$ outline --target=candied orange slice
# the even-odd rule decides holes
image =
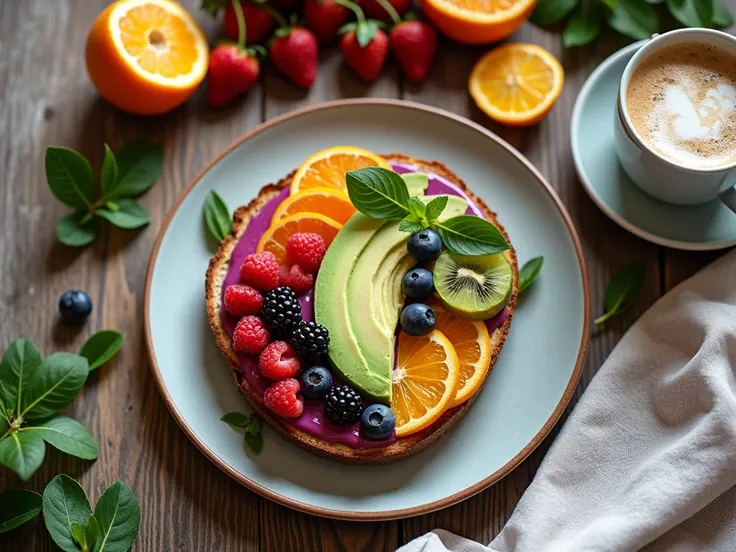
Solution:
[[[288,216],[302,212],[314,212],[322,214],[342,224],[346,222],[356,211],[347,194],[334,188],[318,187],[304,190],[295,195],[290,196],[280,204],[273,216],[272,223]]]
[[[300,232],[316,233],[322,236],[328,248],[343,225],[322,214],[310,212],[301,212],[281,219],[272,224],[262,236],[257,247],[257,252],[268,251],[272,252],[280,263],[286,260],[286,244],[289,237]]]
[[[390,169],[391,167],[385,159],[365,149],[349,146],[336,146],[318,152],[309,157],[299,168],[293,178],[291,186],[291,194],[295,195],[304,190],[317,187],[324,187],[336,189],[347,192],[345,173],[350,171],[372,166],[376,166]]]

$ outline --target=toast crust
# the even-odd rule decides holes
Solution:
[[[232,253],[253,216],[271,199],[290,184],[295,170],[276,183],[264,186],[250,203],[237,209],[233,217],[233,233],[223,240],[217,252],[210,261],[206,276],[206,304],[208,319],[219,349],[228,363],[234,382],[258,415],[277,431],[303,448],[320,456],[347,463],[364,464],[388,463],[408,457],[420,452],[435,442],[460,420],[469,409],[483,388],[501,350],[508,333],[518,293],[518,267],[516,255],[513,247],[504,252],[512,266],[514,273],[512,294],[508,304],[508,313],[505,322],[491,334],[491,353],[490,368],[476,394],[463,404],[447,411],[433,424],[421,431],[382,447],[354,449],[342,444],[328,442],[296,428],[285,419],[274,415],[265,406],[259,393],[252,389],[241,372],[238,359],[232,348],[232,340],[222,326],[220,313],[223,282],[228,272]],[[437,174],[459,187],[478,207],[487,219],[493,223],[511,244],[508,234],[498,221],[495,213],[490,210],[480,198],[473,193],[461,179],[440,162],[420,160],[406,155],[393,153],[382,156],[390,162],[405,163],[417,166],[419,170]]]

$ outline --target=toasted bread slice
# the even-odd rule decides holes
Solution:
[[[233,233],[223,241],[215,256],[211,259],[206,278],[206,299],[208,318],[218,346],[229,365],[236,384],[259,416],[280,433],[307,450],[322,456],[349,463],[385,463],[408,457],[421,451],[439,439],[468,411],[480,391],[465,403],[446,412],[433,424],[424,430],[400,439],[384,447],[356,449],[337,443],[328,442],[294,427],[288,420],[275,415],[265,407],[261,395],[252,389],[241,372],[238,359],[233,350],[231,337],[225,331],[221,322],[221,303],[223,283],[229,269],[231,254],[252,217],[272,198],[291,183],[293,172],[277,183],[265,186],[248,205],[240,207],[234,214]],[[509,237],[498,221],[495,214],[453,173],[442,164],[435,161],[425,161],[401,154],[390,154],[383,156],[391,162],[409,163],[417,166],[418,170],[439,175],[462,189],[484,213],[485,217],[495,225],[510,243]],[[514,309],[518,290],[518,267],[515,252],[512,248],[505,252],[514,269],[514,279],[512,295],[508,305],[508,315],[504,323],[491,334],[491,369],[498,357],[508,332]]]

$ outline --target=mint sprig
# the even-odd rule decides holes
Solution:
[[[383,168],[369,167],[347,172],[346,177],[348,193],[353,204],[360,212],[372,218],[382,220],[400,220],[399,230],[403,232],[415,233],[427,228],[433,228],[438,232],[445,246],[453,253],[475,256],[497,254],[511,247],[497,228],[484,218],[470,215],[460,215],[443,221],[439,219],[448,202],[448,196],[439,196],[426,204],[419,199],[410,196],[406,183],[403,178],[393,171]]]
[[[205,199],[203,212],[205,223],[210,233],[218,242],[222,242],[227,236],[231,234],[233,227],[233,222],[228,207],[222,199],[214,190],[210,190]]]
[[[222,416],[221,420],[231,426],[231,427],[244,430],[244,441],[247,448],[256,455],[262,451],[264,443],[263,436],[261,430],[261,425],[260,418],[255,414],[247,415],[237,412],[231,412]]]
[[[99,181],[100,194],[96,193],[96,186],[90,164],[80,153],[69,148],[54,146],[46,148],[45,168],[48,185],[55,198],[73,209],[56,224],[57,239],[66,246],[79,247],[92,243],[98,235],[100,218],[105,219],[115,226],[126,229],[134,229],[147,225],[150,221],[149,213],[133,199],[147,191],[159,177],[163,164],[163,147],[157,144],[138,142],[123,147],[116,156],[106,143]]]

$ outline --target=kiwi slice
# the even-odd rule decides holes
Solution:
[[[500,312],[508,302],[511,295],[513,283],[513,271],[510,263],[503,254],[484,256],[463,256],[444,251],[436,261],[433,274],[436,291],[444,307],[450,312],[463,319],[476,320],[483,320],[491,318]]]

